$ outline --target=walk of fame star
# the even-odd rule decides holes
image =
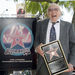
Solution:
[[[12,48],[18,44],[19,45],[24,48],[25,48],[22,40],[25,38],[25,35],[20,33],[18,29],[17,28],[12,36],[10,33],[9,37],[10,36],[12,40],[11,47]]]
[[[53,57],[54,56],[60,57],[59,56],[57,53],[58,48],[50,48],[50,50],[46,52],[46,53],[50,55],[50,61]]]

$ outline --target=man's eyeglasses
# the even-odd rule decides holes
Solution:
[[[51,8],[47,10],[50,12],[53,11],[58,11],[60,9],[56,8]]]

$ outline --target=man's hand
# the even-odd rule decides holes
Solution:
[[[40,54],[43,58],[44,56],[44,52],[41,50],[41,46],[44,44],[41,43],[40,45],[35,48],[35,49],[39,55]]]
[[[72,64],[68,64],[69,69],[64,72],[72,72],[74,69]]]

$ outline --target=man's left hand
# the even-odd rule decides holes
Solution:
[[[74,69],[72,64],[68,64],[68,68],[70,68],[64,72],[72,72]]]

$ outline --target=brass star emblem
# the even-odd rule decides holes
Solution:
[[[50,55],[50,61],[53,57],[54,56],[59,57],[59,55],[57,53],[58,48],[50,48],[50,50],[46,52],[46,53]]]

